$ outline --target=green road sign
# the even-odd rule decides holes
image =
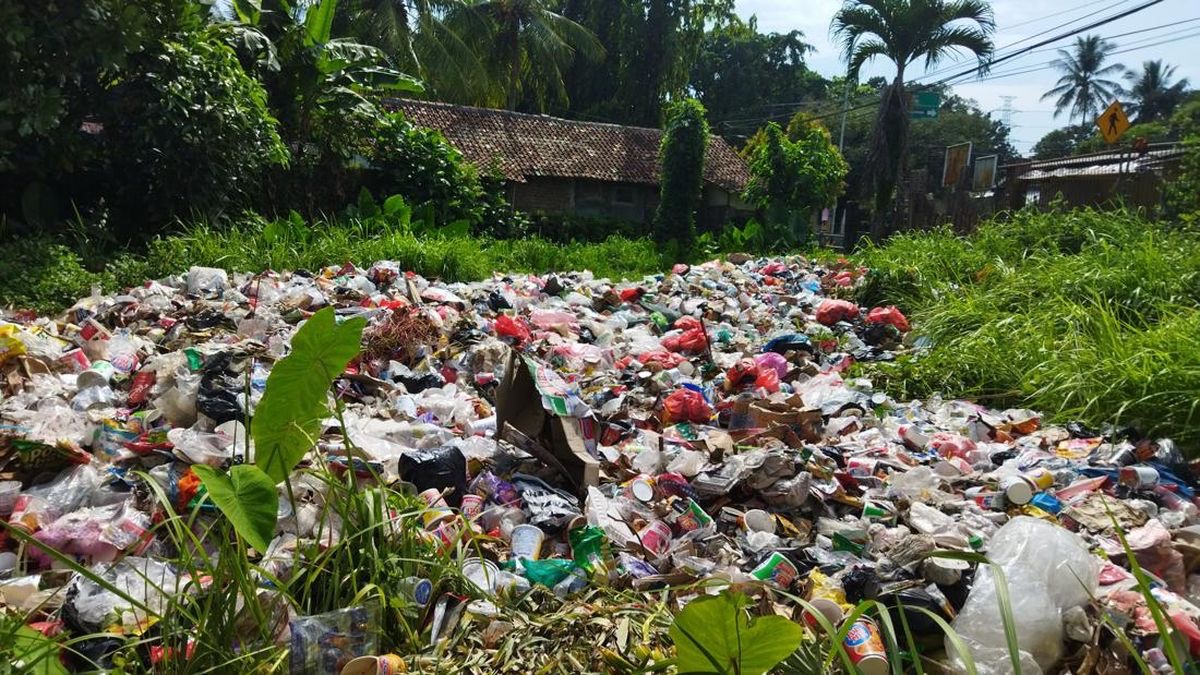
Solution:
[[[940,95],[935,92],[917,92],[911,95],[910,116],[913,119],[924,119],[937,118],[941,102]]]

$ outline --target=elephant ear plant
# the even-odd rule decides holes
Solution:
[[[268,378],[266,389],[251,421],[251,434],[255,443],[255,464],[233,466],[227,474],[204,465],[193,466],[212,501],[226,517],[238,535],[260,552],[265,552],[274,534],[278,509],[278,483],[287,481],[288,476],[319,436],[321,421],[329,416],[328,391],[335,378],[342,373],[347,363],[358,354],[365,320],[360,317],[336,323],[333,308],[325,308],[312,316],[293,336],[290,354],[276,363]]]

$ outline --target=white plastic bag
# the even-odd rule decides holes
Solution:
[[[1062,656],[1063,612],[1087,602],[1098,585],[1099,560],[1091,554],[1078,536],[1059,526],[1035,518],[1019,516],[1000,528],[989,542],[988,557],[1002,569],[1006,577],[1024,674],[1037,675],[1053,666]],[[984,566],[977,575],[966,604],[953,622],[953,627],[971,652],[980,675],[998,675],[1012,672],[993,575],[989,567]],[[952,643],[948,638],[945,642],[947,653],[957,657]]]

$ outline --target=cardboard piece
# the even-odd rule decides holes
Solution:
[[[599,462],[588,450],[589,438],[593,444],[596,425],[589,409],[583,417],[572,416],[561,406],[564,402],[557,392],[540,390],[532,369],[538,365],[511,349],[506,362],[505,371],[496,391],[497,428],[502,438],[506,438],[505,430],[508,426],[521,434],[508,434],[508,440],[537,456],[543,448],[556,462],[546,462],[560,470],[580,494],[599,483]],[[560,409],[551,412],[546,405],[548,400]]]

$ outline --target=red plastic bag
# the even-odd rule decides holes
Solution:
[[[816,315],[817,321],[823,325],[830,326],[842,321],[848,321],[852,320],[858,316],[860,311],[857,305],[849,301],[837,299],[827,299],[817,308]]]
[[[674,328],[680,329],[685,331],[702,329],[702,324],[697,318],[690,316],[684,316],[675,321]]]
[[[681,388],[668,395],[664,402],[663,421],[664,425],[683,422],[704,423],[710,420],[713,413],[713,409],[700,393],[691,389]]]
[[[704,329],[697,328],[685,331],[680,337],[679,342],[680,351],[695,353],[700,353],[706,351],[708,344]]]
[[[893,306],[877,307],[870,310],[866,319],[868,323],[883,324],[889,324],[895,327],[902,332],[908,332],[910,327],[907,319],[897,307]]]
[[[725,373],[725,387],[727,391],[735,391],[743,388],[755,382],[759,377],[759,373],[760,369],[757,364],[753,359],[741,359]]]
[[[523,343],[531,339],[531,334],[529,328],[522,322],[517,321],[505,314],[502,314],[496,319],[494,327],[497,335],[503,338],[513,338],[519,344]]]
[[[633,302],[641,298],[645,294],[645,289],[640,287],[635,287],[622,290],[618,293],[620,298],[623,302]]]
[[[774,393],[780,390],[780,377],[775,369],[768,367],[762,367],[758,369],[758,374],[755,380],[755,388],[764,390],[770,393]]]

